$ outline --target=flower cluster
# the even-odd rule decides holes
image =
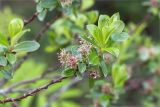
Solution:
[[[92,46],[92,45],[82,40],[80,40],[80,47],[78,49],[79,52],[81,53],[82,57],[87,57]]]
[[[61,52],[60,52],[58,57],[60,62],[63,66],[66,66],[72,68],[76,68],[77,67],[78,59],[77,57],[72,55],[68,52],[65,50],[61,50]]]

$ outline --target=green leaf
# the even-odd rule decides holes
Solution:
[[[76,21],[75,21],[77,26],[80,26],[78,27],[83,28],[86,21],[87,21],[87,17],[83,14],[78,14],[77,17]]]
[[[9,27],[8,28],[10,36],[13,37],[18,33],[22,31],[24,25],[23,20],[19,18],[16,18],[10,21],[12,22],[9,23]]]
[[[7,64],[7,60],[4,56],[0,56],[0,66],[6,66]]]
[[[3,45],[0,44],[0,54],[2,52],[6,52],[7,51],[7,47]]]
[[[100,63],[101,68],[104,76],[105,77],[108,75],[109,71],[109,70],[104,60],[102,59]]]
[[[125,65],[121,65],[115,64],[113,67],[112,73],[112,77],[114,85],[115,88],[119,88],[123,87],[124,83],[128,78],[128,75],[126,70],[126,66]]]
[[[38,14],[38,19],[41,21],[43,21],[46,16],[47,12],[46,8],[45,10],[44,10]]]
[[[109,19],[110,19],[108,15],[100,15],[98,22],[98,27],[101,29],[105,26],[109,25],[108,24]]]
[[[0,72],[2,73],[4,78],[9,79],[13,79],[13,72],[5,70],[1,70]]]
[[[112,40],[117,42],[121,42],[127,40],[129,36],[128,33],[124,32],[120,32],[122,33],[113,33],[111,37]]]
[[[115,21],[120,20],[120,16],[118,12],[114,14],[113,14],[110,19],[110,23],[113,23]]]
[[[35,41],[25,41],[23,42],[22,42],[18,44],[15,45],[13,51],[14,52],[23,52],[21,51],[26,52],[32,52],[36,50],[40,47],[39,43],[38,43]]]
[[[118,57],[120,52],[118,48],[112,47],[108,47],[110,48],[104,48],[101,50],[106,51],[115,56]]]
[[[110,105],[110,100],[111,98],[110,97],[112,96],[103,94],[102,95],[100,99],[101,105],[103,107],[109,107]]]
[[[56,7],[57,1],[58,0],[41,0],[41,2],[40,2],[42,7],[45,8],[51,8]]]
[[[66,68],[68,69],[63,70],[63,72],[62,72],[65,77],[69,77],[74,76],[75,72],[74,69]]]
[[[38,3],[36,7],[37,12],[42,12],[43,10],[43,6],[42,8],[41,3]]]
[[[114,31],[114,29],[113,28],[108,26],[104,26],[102,29],[102,33],[105,44],[106,45],[111,35]]]
[[[90,24],[91,25],[87,25],[87,29],[91,35],[92,35],[95,40],[96,41],[98,42],[96,43],[101,43],[103,39],[103,38],[102,34],[100,30],[96,25]]]
[[[2,55],[2,57],[7,50],[7,47],[0,44],[0,55]]]
[[[9,43],[8,42],[7,38],[0,33],[0,44],[7,46],[8,46]]]
[[[6,57],[9,62],[9,63],[13,65],[16,61],[16,56],[13,54],[7,54],[7,56]]]
[[[82,80],[83,78],[82,74],[80,72],[76,71],[76,77],[78,80]]]
[[[97,12],[99,11],[89,11],[91,12],[87,12],[88,22],[91,24],[95,23],[97,21],[99,13]]]
[[[88,80],[89,84],[89,87],[92,88],[93,88],[95,83],[95,79],[94,79],[91,77],[87,78],[90,80]]]
[[[80,73],[84,73],[86,70],[86,64],[83,62],[79,62],[78,64],[78,68]]]
[[[99,57],[95,50],[91,50],[93,51],[90,51],[88,58],[89,58],[89,64],[94,65],[99,65],[100,61],[99,62]]]
[[[88,9],[94,5],[94,0],[82,0],[82,2],[81,9],[84,10]]]
[[[114,28],[114,32],[121,33],[123,30],[125,26],[125,24],[121,21],[119,20],[114,22],[110,25]]]
[[[30,29],[25,29],[27,30],[24,30],[15,35],[11,40],[11,46],[15,45],[18,41],[25,33],[30,31]]]

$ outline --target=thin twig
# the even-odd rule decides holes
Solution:
[[[50,104],[53,102],[60,96],[65,92],[71,87],[76,84],[76,83],[80,81],[80,80],[73,78],[75,79],[72,79],[70,83],[64,86],[60,89],[54,94],[49,97],[48,102],[45,106],[46,107],[50,107]]]
[[[0,100],[0,103],[3,104],[9,102],[21,101],[21,100],[30,96],[32,96],[37,93],[43,90],[48,89],[48,87],[54,84],[59,83],[63,80],[67,78],[68,77],[60,77],[59,79],[53,80],[52,80],[48,83],[44,85],[29,92],[21,96],[14,98],[7,98],[3,100]]]
[[[40,12],[35,12],[30,19],[26,20],[24,20],[24,26],[28,25],[30,23],[36,18],[37,18],[37,17],[39,13]]]
[[[13,89],[19,86],[31,83],[37,82],[39,80],[53,78],[59,78],[60,76],[61,75],[51,76],[46,76],[47,73],[51,71],[53,71],[58,68],[51,67],[53,68],[49,68],[42,73],[41,76],[33,78],[33,79],[21,81],[11,85],[11,86],[8,87],[4,89],[0,89],[0,94],[6,93],[4,94],[6,94],[13,91]]]
[[[13,102],[11,103],[12,107],[19,107],[17,103],[15,102]],[[7,98],[7,94],[3,93],[2,95],[6,98]]]

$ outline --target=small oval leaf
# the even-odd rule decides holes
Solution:
[[[89,60],[89,64],[94,65],[99,65],[100,61],[99,62],[99,57],[96,52],[97,51],[94,50],[90,51],[88,58]]]
[[[119,56],[120,50],[118,48],[112,47],[108,47],[110,48],[103,48],[104,51],[108,52],[113,55],[117,57]]]
[[[1,70],[3,71],[0,71],[3,75],[4,78],[9,79],[13,79],[13,72],[5,70]]]
[[[121,42],[127,40],[129,36],[128,33],[124,32],[120,33],[113,33],[111,37],[112,40],[117,42]]]
[[[78,68],[80,73],[84,73],[86,70],[86,64],[82,62],[79,62],[78,64]]]
[[[13,52],[23,52],[21,51],[26,52],[32,52],[36,50],[40,47],[39,43],[38,43],[35,41],[25,41],[23,42],[22,42],[18,44],[16,44],[13,50]]]
[[[6,66],[7,64],[7,60],[4,56],[0,56],[0,66]]]
[[[73,69],[66,69],[64,70],[63,71],[63,75],[67,77],[73,76],[75,72]]]
[[[9,63],[13,65],[16,61],[16,56],[13,54],[7,54],[7,56],[6,57],[9,62]]]
[[[104,60],[102,59],[100,63],[100,66],[102,70],[104,77],[107,77],[108,73],[109,75],[109,70]]]

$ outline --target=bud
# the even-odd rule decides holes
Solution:
[[[151,94],[153,92],[153,88],[155,84],[154,80],[153,79],[149,79],[147,80],[143,83],[144,87],[144,93],[147,94]]]
[[[92,71],[89,73],[89,77],[90,76],[94,79],[100,78],[100,74],[99,71],[98,71],[94,70],[96,71]]]
[[[104,84],[103,86],[102,84],[101,91],[106,94],[112,93],[111,92],[111,85],[109,84]]]
[[[151,0],[151,5],[154,7],[158,7],[158,0]]]
[[[112,55],[108,53],[104,53],[106,54],[103,54],[103,58],[107,64],[109,64],[113,63],[114,59]]]
[[[160,68],[158,68],[155,73],[159,76],[160,76]]]
[[[23,20],[19,18],[16,18],[12,20],[11,21],[9,24],[9,28],[8,26],[9,33],[11,37],[15,36],[16,34],[22,31],[24,25]]]
[[[94,107],[101,107],[100,101],[96,100],[94,103]]]

